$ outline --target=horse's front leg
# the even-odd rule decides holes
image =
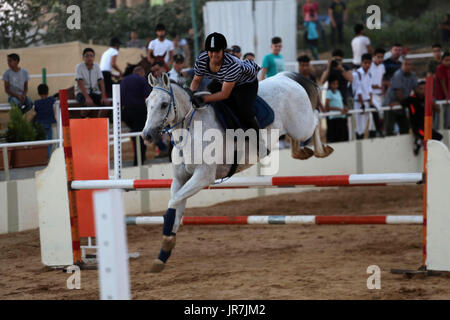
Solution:
[[[175,179],[172,185],[172,191],[171,198],[169,202],[169,207],[164,216],[163,235],[162,243],[160,253],[157,259],[153,263],[151,270],[152,273],[161,272],[164,268],[165,264],[170,256],[171,252],[175,245],[176,239],[176,233],[181,223],[184,210],[187,200],[189,197],[197,193],[215,181],[215,169],[210,167],[205,166],[205,167],[196,168],[191,178],[186,183],[181,184],[179,180]]]

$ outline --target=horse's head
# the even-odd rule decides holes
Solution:
[[[156,78],[150,73],[148,76],[148,80],[150,85],[153,89],[149,96],[146,98],[147,112],[147,120],[143,132],[143,138],[149,141],[153,140],[157,141],[160,139],[162,131],[168,124],[175,121],[176,115],[176,108],[174,95],[171,87],[170,80],[167,74],[160,75]]]

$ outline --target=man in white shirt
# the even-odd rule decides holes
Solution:
[[[112,83],[113,85],[112,78],[112,68],[119,72],[120,78],[123,73],[117,65],[117,59],[121,43],[118,37],[113,37],[110,41],[110,48],[105,51],[102,55],[100,63],[100,68],[102,72],[104,78],[105,88],[107,94],[109,98],[112,98]]]
[[[352,86],[354,98],[354,110],[369,109],[372,104],[372,96],[373,92],[372,85],[372,77],[369,70],[372,62],[372,55],[366,52],[361,59],[361,67],[354,72]],[[369,137],[375,137],[376,134],[372,116],[370,112],[365,113],[358,113],[355,115],[356,125],[356,139],[362,139],[366,130],[369,129]]]
[[[375,51],[375,55],[369,71],[372,77],[372,84],[373,96],[372,98],[373,106],[378,109],[378,113],[373,113],[375,123],[378,133],[382,136],[381,128],[381,124],[379,118],[383,116],[382,105],[384,92],[383,91],[383,80],[386,70],[383,62],[384,58],[385,50],[382,48],[377,48]]]
[[[184,64],[184,57],[180,54],[175,54],[173,58],[174,62],[172,68],[168,74],[170,79],[174,81],[180,85],[180,86],[184,86],[185,85],[187,80],[186,78],[186,74],[182,71]]]
[[[353,53],[353,63],[356,70],[361,64],[361,59],[362,55],[368,53],[373,54],[373,51],[370,44],[370,39],[366,36],[364,34],[364,26],[361,24],[356,24],[354,28],[355,36],[351,42],[352,49]]]
[[[159,23],[156,27],[156,32],[157,38],[153,40],[149,43],[148,50],[148,60],[152,65],[156,60],[164,61],[165,65],[166,71],[169,71],[169,65],[171,65],[173,61],[174,50],[174,46],[171,40],[166,39],[166,29],[164,24]]]

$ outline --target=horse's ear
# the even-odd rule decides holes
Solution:
[[[164,86],[168,89],[170,86],[170,81],[169,77],[167,73],[163,73],[162,78]]]
[[[153,73],[149,73],[148,77],[148,81],[151,87],[155,87],[156,85],[157,80],[156,79],[152,74]]]

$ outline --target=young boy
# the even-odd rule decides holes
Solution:
[[[186,73],[181,71],[183,70],[184,64],[184,58],[181,54],[177,54],[173,57],[174,61],[172,68],[168,74],[170,79],[174,81],[180,85],[180,86],[184,86],[185,85],[187,80],[186,77]]]
[[[55,102],[55,97],[48,97],[49,87],[45,84],[40,84],[37,89],[39,95],[41,99],[34,101],[35,112],[36,111],[35,121],[43,126],[45,130],[46,134],[46,140],[52,140],[52,124],[56,123],[53,106]],[[48,156],[49,158],[51,153],[52,145],[48,145]]]
[[[382,129],[381,131],[382,124],[379,118],[383,115],[382,106],[384,92],[383,91],[383,79],[386,71],[383,63],[384,59],[385,50],[382,48],[377,48],[375,51],[375,55],[369,71],[372,77],[372,85],[373,95],[372,99],[373,105],[378,111],[373,114],[375,124],[377,133],[381,136],[383,136]]]
[[[372,104],[373,97],[372,96],[373,92],[372,85],[372,77],[369,70],[372,62],[372,55],[368,53],[362,55],[361,60],[361,67],[354,72],[352,86],[354,98],[354,110],[362,110],[369,109]],[[355,114],[356,126],[356,139],[362,139],[367,128],[369,125],[369,137],[374,138],[376,134],[371,113],[367,112],[363,113],[359,113]]]
[[[326,100],[325,109],[327,112],[332,111],[340,111],[342,115],[328,116],[329,121],[327,123],[328,127],[327,132],[327,142],[334,142],[347,141],[348,137],[347,120],[345,115],[348,111],[348,108],[344,107],[342,96],[339,90],[339,82],[337,77],[330,76],[328,80],[329,87],[326,96]]]
[[[436,72],[438,66],[441,62],[442,56],[442,46],[439,44],[436,44],[432,45],[432,51],[433,59],[428,63],[428,67],[427,76],[434,76]]]
[[[99,65],[94,63],[95,57],[95,51],[91,48],[85,48],[82,54],[83,62],[77,65],[76,68],[75,98],[82,106],[95,106],[108,105],[109,103],[106,92],[104,76]],[[83,111],[81,116],[86,117],[90,115],[96,115],[100,112],[94,111]]]
[[[370,39],[364,35],[364,26],[361,24],[356,24],[354,27],[355,36],[351,42],[352,49],[353,53],[353,62],[355,69],[359,68],[361,63],[361,59],[362,55],[368,53],[372,54],[373,52],[371,45]]]
[[[414,94],[405,99],[401,103],[404,108],[409,109],[410,121],[411,126],[414,136],[414,144],[413,151],[415,155],[418,155],[420,149],[423,144],[424,136],[424,126],[425,104],[425,81],[420,81],[414,89]],[[438,132],[433,129],[432,132],[432,140],[442,140],[442,135]],[[435,105],[433,107],[435,111],[439,111],[439,106]]]
[[[305,39],[308,46],[314,59],[318,61],[318,51],[317,46],[318,48],[319,35],[317,29],[317,21],[305,21],[305,25],[306,29],[305,34]]]
[[[174,52],[174,46],[172,41],[166,39],[166,29],[164,24],[158,23],[155,30],[157,38],[153,40],[149,43],[148,50],[148,61],[152,64],[157,61],[162,61],[165,63],[164,67],[166,73],[170,70],[168,65],[172,65]]]
[[[273,76],[280,72],[284,71],[285,69],[284,61],[282,55],[280,54],[282,47],[282,39],[279,37],[274,37],[271,41],[271,47],[272,53],[267,55],[263,58],[262,65],[261,76],[261,80],[263,80],[267,77]]]
[[[8,95],[8,102],[19,107],[23,113],[27,112],[32,108],[33,104],[32,100],[27,96],[29,75],[28,71],[23,68],[19,67],[20,58],[18,54],[13,53],[6,56],[9,69],[4,72],[2,79],[4,81],[4,85],[5,91]]]

